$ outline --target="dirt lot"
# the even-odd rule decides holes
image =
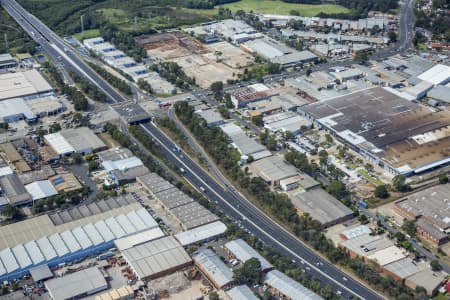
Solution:
[[[253,63],[253,57],[239,48],[232,45],[227,42],[222,42],[204,45],[197,40],[182,32],[176,31],[166,33],[150,35],[146,35],[135,38],[136,42],[141,45],[146,49],[149,56],[161,61],[170,61],[178,63],[189,77],[195,77],[197,84],[204,88],[209,87],[213,82],[220,81],[225,81],[228,79],[236,79],[238,74],[242,73],[246,67]]]

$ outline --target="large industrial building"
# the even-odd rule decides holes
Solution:
[[[192,260],[182,246],[171,236],[167,236],[131,247],[122,251],[123,257],[133,271],[139,280],[147,280],[156,278],[175,271],[179,270],[192,264]]]
[[[44,136],[45,141],[49,145],[54,149],[57,154],[61,156],[68,155],[75,152],[83,155],[88,154],[102,150],[106,149],[106,146],[101,139],[96,136],[89,128],[85,127],[79,127],[79,128],[63,130],[55,133],[49,134]]]
[[[450,163],[450,111],[433,112],[424,107],[400,97],[385,88],[375,87],[356,92],[340,97],[308,105],[301,108],[304,115],[326,129],[364,157],[393,174],[411,175],[420,173]]]
[[[237,239],[227,243],[224,245],[227,252],[230,256],[238,260],[243,263],[252,258],[258,259],[261,265],[261,271],[267,271],[272,269],[273,265],[271,264],[261,255],[254,249],[247,244],[243,239]]]
[[[0,74],[0,101],[3,100],[15,98],[24,98],[25,100],[47,96],[54,95],[54,90],[46,80],[42,76],[38,71],[33,69],[14,73],[6,73]]]
[[[264,281],[264,285],[268,287],[270,292],[274,295],[283,299],[296,300],[294,299],[315,300],[321,300],[322,298],[305,287],[299,283],[276,269],[266,274]]]
[[[416,232],[419,237],[426,240],[433,245],[437,247],[449,241],[450,225],[450,215],[449,210],[450,204],[449,200],[450,190],[450,184],[440,185],[413,194],[395,203],[394,210],[397,213],[408,220],[416,222]]]
[[[193,258],[195,264],[214,286],[218,289],[227,289],[231,287],[235,282],[233,277],[233,273],[221,259],[212,250],[208,249],[200,249],[194,253]]]
[[[61,263],[68,263],[87,256],[91,256],[114,247],[114,240],[139,232],[158,227],[157,223],[147,211],[138,203],[125,196],[121,196],[68,209],[49,215],[43,215],[12,224],[4,226],[0,232],[0,281],[16,279],[28,274],[31,269],[42,265],[55,266]]]

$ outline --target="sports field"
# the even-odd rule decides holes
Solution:
[[[248,11],[252,11],[257,13],[280,14],[288,15],[293,10],[298,11],[299,15],[304,16],[315,16],[321,12],[326,13],[346,13],[350,11],[343,7],[338,5],[328,4],[320,4],[316,5],[306,4],[302,4],[286,3],[281,1],[271,0],[242,0],[237,2],[225,4],[222,7],[231,9],[233,11],[241,10]]]

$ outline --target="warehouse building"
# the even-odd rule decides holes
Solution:
[[[268,116],[263,117],[264,127],[274,133],[281,132],[290,132],[294,135],[301,133],[301,128],[311,128],[312,122],[299,115],[296,113],[288,111],[289,112],[282,112]]]
[[[316,187],[304,192],[299,192],[290,196],[291,203],[295,206],[299,213],[307,213],[314,219],[320,222],[323,227],[327,227],[344,222],[353,218],[353,211],[331,195],[329,194],[320,187]]]
[[[395,203],[394,207],[394,211],[401,216],[411,221],[416,222],[416,232],[419,237],[426,240],[434,246],[437,247],[444,244],[449,241],[448,233],[450,229],[450,217],[448,212],[450,189],[450,184],[443,185],[440,185],[415,193]]]
[[[209,241],[219,236],[221,236],[226,232],[227,228],[225,224],[220,221],[215,222],[211,223],[197,227],[193,229],[178,233],[173,236],[178,240],[181,245],[185,247],[193,244],[197,244]]]
[[[427,292],[427,296],[431,297],[435,295],[447,276],[447,274],[442,272],[435,272],[430,269],[428,269],[417,273],[405,279],[405,285],[411,288],[411,289],[415,289],[420,286],[424,288]]]
[[[12,73],[6,73],[0,74],[0,101],[3,100],[15,98],[22,98],[25,100],[54,95],[54,89],[50,85],[38,71],[32,69],[24,71]]]
[[[266,274],[264,281],[264,285],[268,287],[270,292],[277,297],[290,300],[302,299],[307,300],[318,300],[322,299],[322,298],[299,283],[276,269]]]
[[[12,123],[17,122],[21,120],[25,120],[29,124],[36,122],[38,118],[36,114],[28,107],[25,101],[21,98],[17,98],[13,99],[9,99],[0,101],[0,121],[8,123]]]
[[[434,85],[444,85],[450,82],[450,66],[442,65],[443,64],[439,64],[432,67],[426,71],[416,77],[421,80],[426,81]]]
[[[179,222],[182,227],[186,230],[188,230],[207,224],[208,224],[216,221],[220,219],[214,214],[200,204],[196,202],[192,202],[172,209],[170,211]]]
[[[402,98],[388,89],[377,87],[356,91],[345,96],[300,107],[305,116],[327,130],[362,156],[391,173],[395,175],[401,174],[407,176],[421,173],[448,164],[450,160],[450,141],[448,129],[450,122],[450,111],[432,112],[428,109],[418,104]],[[423,126],[416,126],[419,122]]]
[[[118,239],[115,240],[114,243],[117,249],[122,252],[123,251],[144,243],[158,239],[165,236],[165,235],[159,227],[155,227],[135,234]]]
[[[0,204],[0,207],[4,205],[9,204],[15,206],[20,206],[28,204],[32,199],[30,193],[26,190],[24,186],[16,174],[11,174],[9,175],[0,177],[0,196],[3,196],[7,202]]]
[[[405,251],[401,249],[394,245],[391,246],[384,249],[382,249],[371,254],[367,256],[367,259],[376,263],[378,266],[383,267],[389,264],[400,260],[405,258]]]
[[[114,246],[114,240],[153,228],[157,228],[158,224],[145,209],[135,202],[131,202],[123,197],[118,197],[65,210],[49,215],[43,215],[8,225],[4,226],[0,234],[0,281],[11,280],[22,277],[29,273],[31,269],[44,264],[53,267],[61,263],[69,263],[84,257],[98,254]]]
[[[383,236],[378,235],[374,236],[369,234],[364,234],[342,242],[339,244],[346,249],[351,258],[355,258],[359,257],[367,261],[367,257],[372,254],[376,252],[387,248],[393,245],[392,241]]]
[[[272,155],[270,151],[267,150],[265,146],[257,142],[253,139],[246,135],[244,131],[237,125],[232,123],[228,123],[220,126],[221,130],[228,136],[231,141],[233,147],[237,149],[241,155],[241,160],[246,160],[251,155],[255,161]]]
[[[102,163],[106,161],[119,161],[134,156],[132,152],[129,149],[120,147],[116,147],[97,153],[97,155],[99,159]]]
[[[93,267],[57,278],[46,281],[45,286],[48,291],[51,298],[57,300],[75,299],[91,295],[104,290],[108,289],[108,285],[103,275],[97,267]]]
[[[40,181],[36,181],[25,185],[25,188],[30,195],[32,200],[37,200],[49,197],[58,194],[58,192],[48,180],[42,180]]]
[[[438,85],[433,88],[427,93],[427,97],[438,101],[446,104],[450,104],[450,87],[448,86],[442,86]]]
[[[117,185],[121,185],[133,182],[135,181],[137,177],[142,176],[143,176],[149,173],[149,172],[148,168],[142,165],[143,166],[139,166],[131,168],[127,168],[123,170],[118,169],[114,170],[109,173],[109,176],[116,186]]]
[[[135,274],[139,280],[148,280],[160,277],[166,274],[171,273],[184,268],[192,264],[192,260],[182,246],[171,236],[167,236],[128,248],[122,252],[123,257]]]
[[[55,133],[45,135],[44,140],[54,149],[57,154],[61,156],[68,155],[74,152],[84,155],[103,150],[107,147],[89,128],[85,127],[79,127],[79,128],[63,130]]]
[[[429,265],[426,263],[418,263],[414,262],[409,258],[405,258],[393,262],[384,266],[382,270],[383,274],[389,275],[395,280],[403,280],[419,272],[429,268]]]
[[[272,269],[274,267],[267,260],[254,249],[247,244],[243,239],[238,239],[228,242],[224,245],[227,252],[229,256],[238,260],[243,263],[252,258],[258,259],[261,265],[261,270],[266,272]]]
[[[193,258],[195,264],[199,269],[208,279],[215,288],[220,289],[228,289],[234,285],[235,281],[233,277],[233,273],[225,264],[212,250],[208,249],[200,249],[194,253]]]
[[[234,287],[226,292],[227,296],[232,300],[257,300],[259,299],[252,291],[247,285],[240,285]]]
[[[256,175],[258,176],[270,185],[274,187],[280,185],[280,181],[286,179],[296,177],[300,174],[293,165],[287,163],[282,157],[278,156],[270,156],[251,163],[251,169],[255,171]]]
[[[203,110],[196,112],[195,113],[205,120],[208,127],[215,126],[223,125],[224,121],[222,117],[221,114],[211,109],[207,109],[209,110]]]

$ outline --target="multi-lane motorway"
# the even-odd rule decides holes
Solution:
[[[227,215],[238,221],[261,240],[289,256],[293,259],[292,263],[298,265],[323,283],[333,286],[345,298],[356,296],[366,299],[383,299],[380,295],[364,285],[348,276],[338,268],[320,256],[251,203],[232,187],[228,186],[224,189],[213,178],[186,155],[181,156],[177,153],[172,151],[173,142],[151,123],[141,125],[146,132],[161,145],[162,152],[170,162],[186,171],[184,177],[197,189],[204,189],[209,200],[217,203]],[[123,102],[127,100],[101,78],[91,69],[60,38],[45,25],[25,10],[15,0],[0,0],[2,5],[5,9],[33,39],[37,41],[50,56],[63,67],[74,70],[99,87],[108,97],[111,102]]]

